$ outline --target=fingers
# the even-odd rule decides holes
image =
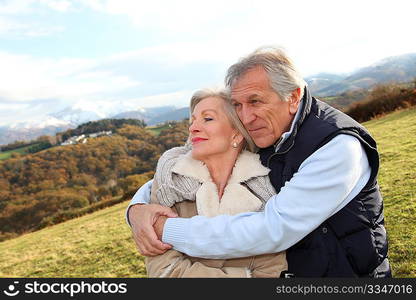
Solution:
[[[169,218],[173,218],[178,217],[178,214],[174,212],[171,208],[167,207],[160,206],[162,207],[158,208],[158,215],[162,215],[167,217]]]
[[[148,256],[152,256],[159,255],[164,253],[168,250],[172,248],[172,246],[168,244],[166,244],[158,240],[155,233],[151,234],[150,233],[151,238],[148,238],[144,236],[136,236],[138,242],[136,242],[137,247],[142,255]]]
[[[153,227],[149,227],[151,228],[146,228],[145,232],[146,233],[142,235],[142,239],[143,245],[146,251],[154,255],[158,255],[163,253],[172,247],[171,246],[171,245],[163,243],[163,242],[159,240],[155,232]]]
[[[173,247],[159,240],[153,226],[158,217],[162,215],[168,217],[177,217],[177,214],[170,208],[159,205],[150,204],[148,205],[143,205],[137,206],[134,210],[130,209],[132,215],[130,219],[132,224],[133,237],[140,254],[147,256],[153,256],[162,254]]]

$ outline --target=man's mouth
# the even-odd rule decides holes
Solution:
[[[263,129],[263,127],[258,127],[260,128],[255,128],[247,130],[251,133],[255,133]]]

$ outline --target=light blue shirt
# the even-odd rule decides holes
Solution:
[[[210,218],[202,216],[195,216],[191,218],[168,218],[164,227],[162,241],[169,244],[173,245],[174,249],[192,256],[205,258],[224,259],[278,252],[289,248],[306,236],[326,220],[345,206],[359,193],[369,180],[371,172],[366,153],[358,139],[349,135],[342,134],[337,136],[306,159],[301,165],[298,171],[285,185],[278,194],[270,198],[266,204],[264,211],[243,213],[233,216],[223,215]],[[137,191],[130,204],[149,203],[150,197],[151,182],[148,182]],[[290,131],[283,135],[278,147],[290,135]]]

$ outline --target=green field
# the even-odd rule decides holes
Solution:
[[[393,113],[386,116],[386,117],[364,123],[377,141],[381,159],[379,182],[384,200],[386,225],[389,237],[390,247],[389,252],[392,265],[395,276],[402,277],[416,277],[416,109],[414,106],[412,109]]]
[[[131,237],[131,233],[124,220],[124,211],[128,203],[124,202],[97,212],[0,243],[0,277],[146,277],[143,259],[137,252]],[[385,214],[390,246],[390,259],[395,277],[416,277],[416,166],[416,108],[393,113],[385,117],[364,124],[376,138],[381,155],[381,166],[379,180],[385,202]]]
[[[30,145],[28,146],[27,146],[11,150],[6,151],[4,152],[0,152],[0,160],[4,160],[10,158],[13,152],[14,153],[18,153],[23,155],[28,153],[27,150],[31,147],[35,145]]]
[[[146,129],[150,132],[155,135],[159,135],[162,130],[169,128],[169,125],[167,124],[163,124],[165,125],[155,126],[147,126]]]

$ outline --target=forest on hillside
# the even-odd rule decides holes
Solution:
[[[163,152],[169,148],[184,144],[187,137],[187,121],[173,123],[158,135],[153,134],[138,124],[133,125],[125,124],[121,127],[116,129],[114,135],[89,139],[88,143],[55,147],[33,154],[22,156],[17,155],[0,163],[0,241],[48,226],[78,215],[82,212],[90,211],[122,201],[131,197],[140,186],[152,177],[158,159]]]

